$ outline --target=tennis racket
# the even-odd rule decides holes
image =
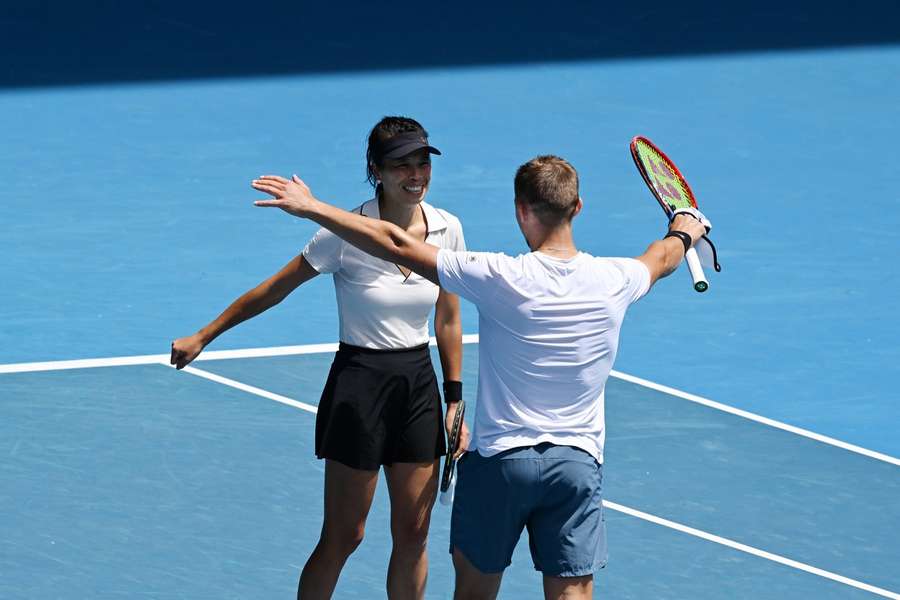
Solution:
[[[673,162],[657,147],[648,139],[642,136],[635,136],[630,143],[630,150],[636,166],[645,182],[671,221],[674,211],[683,208],[698,208],[694,195],[683,176]],[[696,251],[692,246],[685,255],[693,282],[694,289],[698,292],[705,292],[709,286]]]
[[[458,403],[452,426],[448,438],[448,449],[444,464],[440,486],[440,502],[444,505],[450,505],[453,501],[456,478],[455,471],[456,459],[454,455],[459,445],[459,438],[464,420],[465,406],[465,401],[461,399]]]

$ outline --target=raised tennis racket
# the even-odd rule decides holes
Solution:
[[[671,221],[674,211],[683,208],[698,208],[694,195],[681,173],[672,161],[648,139],[642,136],[635,136],[630,143],[630,150],[637,168],[645,182]],[[696,250],[690,247],[685,256],[693,282],[694,289],[698,292],[705,292],[709,286]]]
[[[440,500],[441,504],[448,505],[453,502],[456,476],[455,471],[456,459],[454,455],[458,448],[459,444],[459,438],[464,420],[465,406],[465,401],[461,399],[458,403],[452,426],[448,438],[448,449],[443,468],[440,486]]]

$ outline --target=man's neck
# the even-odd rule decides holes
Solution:
[[[532,246],[532,250],[536,252],[540,252],[556,258],[572,258],[578,254],[572,235],[571,227],[565,227],[555,228],[547,232],[546,236],[539,240]]]

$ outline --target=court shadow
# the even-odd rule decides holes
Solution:
[[[495,2],[465,0],[449,3],[322,2],[269,0],[246,3],[171,0],[67,2],[37,1],[7,4],[0,18],[0,50],[4,59],[0,74],[0,88],[265,75],[567,61],[900,43],[900,4],[894,0],[821,1],[803,0],[763,0],[737,4],[708,0],[616,2],[582,0]]]

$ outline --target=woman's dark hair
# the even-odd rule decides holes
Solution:
[[[366,179],[375,188],[377,198],[381,195],[382,189],[376,178],[373,167],[381,168],[383,164],[383,152],[387,141],[399,134],[412,132],[418,133],[427,138],[428,134],[422,125],[413,119],[400,116],[385,116],[374,126],[369,134],[366,155]]]

